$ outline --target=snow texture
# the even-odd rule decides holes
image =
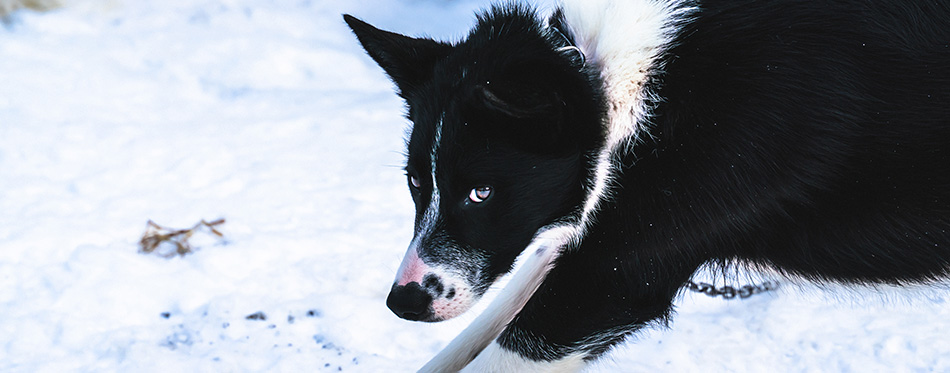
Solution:
[[[0,28],[0,372],[347,371],[370,372],[415,371],[473,319],[489,300],[457,319],[434,325],[397,319],[383,304],[411,235],[413,211],[401,166],[406,123],[402,105],[382,71],[365,56],[339,16],[346,11],[388,30],[457,41],[474,22],[474,12],[489,6],[483,1],[162,0],[75,0],[44,14],[26,10],[12,13]],[[589,369],[594,372],[950,371],[950,293],[945,288],[891,289],[850,289],[786,285],[783,291],[742,301],[728,301],[684,293],[677,301],[678,312],[669,329],[660,327],[641,333]],[[195,253],[171,258],[137,253],[148,218],[162,225],[182,228],[224,217],[223,241],[198,232],[193,239]]]

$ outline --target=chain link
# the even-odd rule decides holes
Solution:
[[[706,294],[711,297],[722,296],[723,299],[734,299],[738,296],[741,300],[756,294],[772,291],[778,288],[779,283],[775,281],[767,281],[761,284],[744,285],[738,288],[730,286],[716,287],[710,283],[689,281],[686,286],[690,291]]]

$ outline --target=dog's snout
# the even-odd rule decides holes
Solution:
[[[393,284],[394,285],[387,299],[387,306],[398,316],[404,319],[415,321],[429,321],[432,315],[431,306],[433,299],[431,294],[417,282],[411,282],[404,285]]]

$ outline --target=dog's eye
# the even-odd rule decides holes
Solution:
[[[492,188],[489,186],[482,186],[474,188],[470,191],[469,198],[470,201],[476,203],[480,203],[484,201],[489,198],[492,192]]]
[[[419,179],[413,176],[409,175],[409,177],[408,175],[409,181],[412,187],[416,188],[420,188],[421,186]]]

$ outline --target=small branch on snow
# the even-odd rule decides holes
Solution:
[[[140,253],[147,254],[155,252],[165,257],[171,257],[177,254],[181,256],[194,251],[192,246],[188,241],[195,233],[205,228],[212,234],[223,239],[223,234],[214,227],[224,224],[226,220],[222,218],[209,222],[202,220],[190,229],[172,229],[161,226],[148,219],[146,231],[140,240]],[[165,252],[161,250],[155,251],[164,243],[174,245],[176,250]]]

